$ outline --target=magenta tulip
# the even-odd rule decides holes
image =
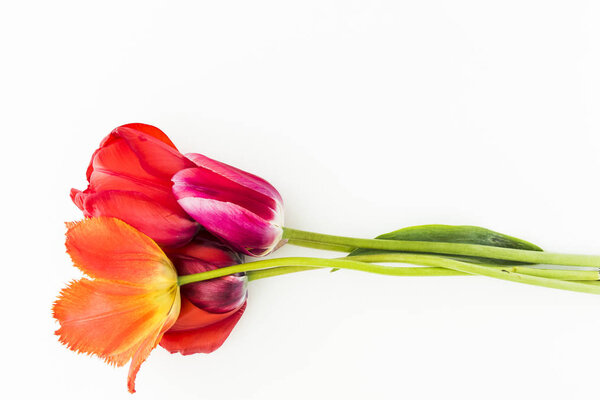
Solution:
[[[173,176],[173,192],[180,206],[209,232],[222,239],[237,250],[252,256],[260,256],[268,254],[278,245],[282,238],[283,216],[283,204],[281,196],[274,187],[261,178],[199,154],[186,154],[186,157],[195,163],[197,167],[182,169]]]

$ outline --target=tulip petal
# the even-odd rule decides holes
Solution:
[[[156,243],[148,237],[122,221],[115,218],[103,217],[98,217],[68,224],[66,247],[75,265],[90,277],[126,282],[138,285],[151,284],[156,285],[157,280],[172,282],[178,278],[171,262]]]
[[[156,330],[141,342],[138,347],[132,358],[128,374],[127,383],[128,391],[131,393],[135,393],[135,380],[140,369],[142,363],[147,359],[151,352],[158,344],[163,337],[159,334],[160,330]]]
[[[146,360],[150,353],[160,342],[164,334],[173,324],[176,320],[178,316],[180,304],[180,299],[179,292],[177,292],[177,296],[174,303],[174,306],[169,313],[165,322],[162,327],[153,333],[149,334],[147,338],[141,343],[139,345],[137,350],[133,356],[129,369],[127,383],[129,393],[135,393],[135,380],[142,363]]]
[[[261,193],[250,189],[240,184],[210,170],[198,167],[181,170],[173,176],[172,180],[174,184],[172,188],[174,196],[178,199],[189,197],[196,197],[221,201],[236,204],[247,209],[258,216],[266,220],[274,220],[277,216],[278,204],[276,200]]]
[[[184,155],[198,166],[205,168],[230,180],[275,200],[281,205],[283,204],[281,196],[277,190],[267,181],[257,176],[224,163],[217,161],[198,153],[189,153]]]
[[[111,134],[108,138],[93,155],[88,171],[89,190],[97,192],[109,190],[137,191],[159,201],[168,204],[172,202],[171,185],[170,181],[155,176],[143,168],[136,154],[126,142]]]
[[[156,127],[151,125],[140,123],[131,123],[120,126],[123,128],[130,128],[142,132],[155,138],[161,141],[176,150],[177,150],[176,146],[173,143],[163,131]]]
[[[59,336],[59,341],[72,350],[83,353],[96,355],[110,364],[121,366],[131,360],[128,384],[130,392],[135,392],[135,377],[142,363],[161,340],[162,336],[176,321],[180,311],[180,292],[174,266],[154,241],[121,220],[107,217],[99,217],[68,224],[66,247],[75,265],[95,280],[84,278],[72,283],[62,290],[53,307],[53,316],[61,325],[55,333]]]
[[[193,240],[185,246],[165,249],[166,254],[173,262],[177,268],[176,260],[183,259],[194,259],[211,265],[220,268],[242,263],[243,259],[242,255],[236,252],[231,248],[219,240],[218,238],[203,230],[197,233]]]
[[[218,314],[205,311],[195,306],[183,296],[181,298],[181,309],[177,320],[174,325],[170,328],[169,332],[192,330],[209,326],[225,319],[234,314],[238,310],[233,310],[227,313]]]
[[[213,234],[219,237],[239,250],[253,256],[260,256],[269,253],[279,242],[282,236],[282,228],[267,221],[246,209],[236,204],[197,197],[185,197],[178,200],[182,208],[193,218]]]
[[[54,318],[58,320],[61,326],[56,332],[60,341],[70,349],[81,353],[97,355],[109,363],[119,366],[124,365],[133,355],[139,346],[140,337],[157,336],[156,329],[163,329],[167,316],[175,304],[176,294],[166,291],[157,297],[154,291],[137,286],[84,278],[72,283],[62,290],[53,308]],[[176,285],[173,290],[177,290]]]
[[[131,124],[116,128],[102,142],[99,149],[94,152],[87,173],[87,177],[91,188],[97,192],[104,190],[114,190],[135,191],[146,194],[153,199],[176,207],[171,191],[171,178],[178,170],[194,167],[193,163],[177,151],[165,134],[161,137],[158,128],[148,126],[144,132],[134,128],[135,124]]]
[[[238,310],[224,319],[210,325],[199,328],[179,331],[171,329],[163,335],[160,345],[171,353],[175,353],[179,352],[183,355],[189,355],[197,353],[211,353],[220,347],[227,338],[241,317],[246,307],[246,302]]]
[[[238,309],[245,300],[247,289],[247,277],[244,275],[235,274],[216,279],[188,284],[181,287],[182,296],[184,296],[196,306],[208,312],[215,313],[226,313]]]
[[[200,228],[199,224],[194,221],[179,207],[180,213],[174,212],[172,208],[166,207],[143,194],[135,192],[128,192],[111,190],[84,195],[75,192],[74,204],[81,204],[81,208],[87,217],[96,217],[103,216],[119,218],[133,227],[152,238],[161,246],[174,247],[185,245],[193,238]]]
[[[204,272],[241,263],[242,261],[240,255],[218,241],[218,239],[206,232],[202,232],[190,243],[183,247],[166,251],[169,258],[173,263],[179,275],[186,275]],[[213,313],[226,313],[239,308],[245,302],[247,290],[247,277],[243,273],[220,277],[215,279],[187,284],[181,287],[182,296],[201,309]]]
[[[193,162],[186,158],[173,147],[164,145],[162,141],[152,136],[145,135],[141,135],[139,131],[125,125],[115,129],[112,134],[123,139],[135,154],[144,170],[157,177],[168,181],[177,171],[194,166]]]
[[[83,192],[77,189],[72,188],[70,191],[70,197],[73,202],[80,210],[84,212],[84,216],[86,216],[85,213],[85,209],[84,205],[86,194]]]

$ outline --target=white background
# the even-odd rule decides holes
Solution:
[[[68,196],[70,187],[85,188],[84,172],[92,152],[113,127],[134,121],[160,126],[184,152],[200,152],[265,177],[279,189],[286,202],[286,225],[300,229],[367,237],[409,225],[435,223],[479,225],[526,239],[552,251],[600,253],[599,209],[600,128],[600,3],[595,1],[428,1],[307,1],[155,1],[121,2],[39,1],[3,2],[0,8],[0,78],[2,206],[2,398],[131,399],[125,388],[127,368],[113,369],[97,359],[72,353],[57,342],[50,308],[61,286],[78,275],[64,252],[64,221],[81,218]],[[320,271],[251,282],[248,310],[224,346],[211,355],[177,356],[157,348],[140,370],[135,398],[236,399],[376,398],[437,399],[597,398],[600,321],[600,298],[476,277],[398,278]],[[275,255],[325,254],[287,246]]]

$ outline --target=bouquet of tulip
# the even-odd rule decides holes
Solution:
[[[83,191],[72,189],[71,198],[86,218],[78,222],[67,223],[66,248],[73,262],[87,277],[72,282],[62,290],[53,306],[53,315],[61,326],[56,332],[61,342],[74,351],[97,355],[109,364],[122,366],[130,361],[128,390],[135,393],[135,377],[141,365],[158,344],[172,353],[191,354],[212,352],[221,346],[241,317],[246,307],[248,281],[320,268],[347,269],[393,276],[433,276],[476,275],[553,288],[600,295],[599,272],[600,256],[549,253],[526,241],[478,227],[437,225],[409,227],[369,239],[335,236],[292,229],[283,225],[283,201],[277,189],[259,177],[196,153],[182,155],[166,135],[156,127],[143,124],[128,124],[112,130],[94,153],[87,171],[88,188]],[[287,257],[245,262],[244,256],[261,257],[286,244],[341,252],[340,258]],[[543,264],[565,267],[544,267]]]

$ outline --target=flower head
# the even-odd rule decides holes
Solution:
[[[56,332],[60,341],[70,349],[78,352],[97,355],[110,364],[122,366],[131,360],[128,378],[128,390],[135,393],[135,377],[141,365],[160,341],[164,333],[175,323],[180,311],[180,293],[177,281],[177,273],[172,263],[154,241],[124,222],[114,218],[98,217],[68,225],[66,248],[74,264],[89,277],[74,281],[62,290],[53,307],[53,314],[61,326]]]
[[[277,190],[264,179],[199,154],[186,154],[186,157],[195,163],[196,167],[183,169],[175,174],[172,179],[174,184],[172,190],[182,208],[207,230],[225,241],[237,250],[253,256],[265,255],[274,250],[281,240],[283,231],[283,201]]]
[[[180,246],[190,241],[199,229],[199,225],[180,207],[172,193],[172,176],[181,169],[195,167],[193,163],[181,154],[166,135],[159,129],[149,125],[136,123],[116,127],[103,141],[93,155],[87,171],[88,188],[83,191],[72,189],[71,198],[87,217],[106,216],[119,218],[149,236],[161,246]]]
[[[185,355],[197,353],[209,353],[219,348],[229,335],[241,317],[246,307],[247,289],[247,276],[242,273],[199,282],[192,283],[181,286],[182,300],[182,307],[180,315],[177,321],[163,337],[160,344],[172,353],[179,352]],[[241,263],[241,256],[206,233],[201,233],[187,246],[174,250],[169,250],[167,254],[174,264],[179,274],[184,275],[208,271]]]

